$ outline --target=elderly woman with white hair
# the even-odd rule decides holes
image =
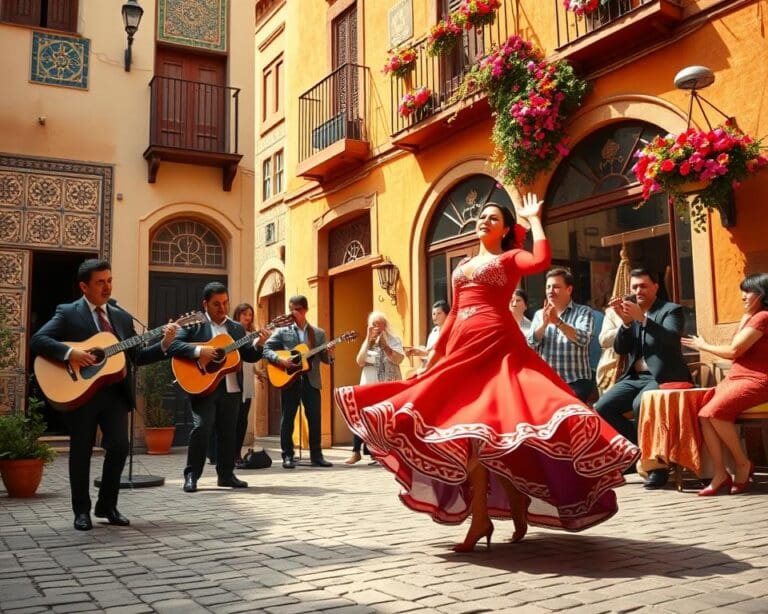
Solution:
[[[360,384],[394,381],[402,379],[400,364],[405,359],[405,353],[401,340],[393,333],[389,322],[385,314],[374,310],[368,315],[367,335],[356,357],[356,362],[362,369]],[[358,436],[353,434],[353,454],[345,463],[350,465],[359,462],[362,457],[363,440]]]

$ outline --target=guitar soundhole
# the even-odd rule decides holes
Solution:
[[[100,348],[92,348],[87,351],[96,358],[97,362],[93,365],[82,367],[80,370],[80,376],[84,379],[89,379],[95,376],[105,364],[106,358],[104,350]]]
[[[297,352],[292,352],[292,356],[291,356],[290,360],[293,361],[293,366],[287,369],[287,373],[291,374],[301,369],[301,354]]]
[[[208,374],[212,374],[217,372],[221,369],[222,365],[221,362],[211,361],[206,365],[205,370]]]

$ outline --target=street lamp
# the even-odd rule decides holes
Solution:
[[[124,26],[127,36],[128,45],[125,51],[124,58],[124,68],[126,72],[130,71],[132,60],[132,52],[131,52],[134,35],[138,29],[144,10],[138,3],[138,0],[126,0],[121,9]]]
[[[377,272],[380,286],[382,290],[386,291],[390,298],[393,305],[397,305],[397,283],[399,275],[399,271],[396,265],[391,262],[387,257],[383,262],[372,266]]]
[[[704,66],[689,66],[679,71],[674,78],[674,84],[676,88],[690,91],[690,99],[687,120],[689,128],[690,126],[693,109],[693,104],[695,100],[710,130],[713,129],[702,102],[706,104],[719,113],[727,120],[734,121],[734,117],[730,117],[701,95],[698,90],[703,89],[713,84],[715,80],[715,76],[712,70]]]

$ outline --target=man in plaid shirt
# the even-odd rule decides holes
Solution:
[[[572,274],[566,268],[554,268],[547,273],[545,289],[547,300],[543,308],[535,313],[527,339],[529,344],[558,374],[580,400],[586,402],[593,392],[595,388],[589,357],[589,344],[593,334],[594,322],[592,311],[589,306],[577,304],[572,301],[574,282]]]

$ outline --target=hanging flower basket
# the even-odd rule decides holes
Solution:
[[[427,38],[426,47],[427,52],[430,56],[445,55],[453,51],[457,44],[461,39],[463,30],[461,26],[453,21],[450,16],[444,20],[439,21],[436,25],[432,27]]]
[[[501,4],[500,0],[463,0],[458,9],[451,15],[452,21],[468,30],[472,28],[479,29],[494,23],[496,17],[496,13]]]
[[[495,147],[493,160],[504,180],[520,184],[530,184],[540,172],[549,168],[557,157],[568,155],[565,127],[567,119],[579,106],[588,89],[587,82],[577,77],[570,65],[563,61],[546,62],[541,51],[534,48],[531,42],[514,35],[501,45],[494,48],[469,70],[451,103],[477,92],[485,92],[495,119],[492,136]]]
[[[708,131],[691,128],[678,135],[658,136],[644,148],[636,153],[637,161],[632,169],[642,185],[642,197],[644,202],[657,192],[666,192],[679,211],[684,212],[689,208],[688,195],[695,195],[690,204],[690,214],[696,232],[705,229],[707,210],[726,208],[743,179],[768,164],[768,157],[761,153],[760,143],[739,130],[735,123],[729,120],[724,125]]]
[[[401,100],[398,108],[398,112],[401,117],[407,118],[415,112],[424,111],[431,107],[432,93],[430,89],[425,86],[421,86],[406,93]]]
[[[418,55],[415,49],[411,47],[400,47],[389,51],[389,55],[385,64],[382,69],[383,74],[389,74],[394,77],[403,78],[411,72],[415,65]]]
[[[574,13],[576,16],[581,17],[585,15],[589,15],[595,12],[599,6],[607,4],[609,0],[563,0],[563,5],[567,11]]]

